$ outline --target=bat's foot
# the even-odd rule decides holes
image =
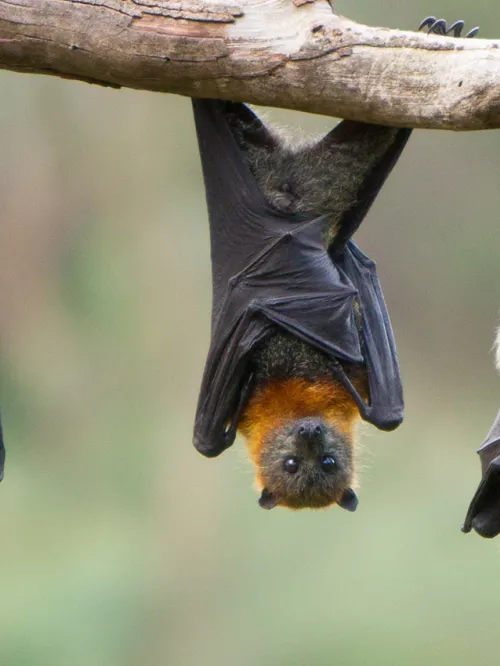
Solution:
[[[423,30],[424,28],[428,28],[428,34],[436,34],[444,36],[449,35],[451,32],[453,37],[462,37],[462,32],[464,25],[464,21],[460,20],[455,22],[448,27],[446,21],[443,19],[436,19],[436,17],[430,16],[424,19],[420,24],[418,30]],[[463,36],[466,38],[473,38],[479,31],[479,27],[475,27],[469,31]]]

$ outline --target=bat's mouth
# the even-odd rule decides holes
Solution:
[[[348,511],[353,512],[357,509],[358,503],[358,498],[355,492],[352,488],[348,487],[341,492],[335,499],[328,495],[322,496],[317,492],[308,496],[304,494],[281,498],[277,495],[268,489],[264,488],[259,499],[259,504],[261,507],[269,510],[277,506],[281,506],[295,510],[307,508],[312,509],[321,509],[335,504]]]

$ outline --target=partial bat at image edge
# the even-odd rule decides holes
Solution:
[[[481,537],[492,538],[500,534],[500,410],[484,442],[478,450],[481,462],[482,474],[482,479],[470,504],[463,526],[462,531],[467,533],[474,529]]]
[[[0,419],[0,481],[2,481],[4,476],[5,449],[3,439],[3,435],[1,421]]]

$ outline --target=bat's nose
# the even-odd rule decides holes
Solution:
[[[317,418],[308,418],[306,419],[302,419],[297,423],[296,428],[296,433],[301,437],[308,439],[312,439],[321,437],[325,432],[325,427],[321,419]]]
[[[318,418],[309,417],[300,420],[295,424],[294,434],[299,444],[304,444],[309,448],[314,449],[323,444],[326,432],[326,427],[322,420]]]

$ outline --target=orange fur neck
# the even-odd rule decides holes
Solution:
[[[246,438],[249,452],[254,462],[258,467],[260,451],[271,433],[286,422],[310,416],[319,416],[332,425],[345,435],[348,441],[352,443],[354,428],[360,417],[358,407],[349,393],[342,385],[328,378],[314,382],[306,379],[294,377],[283,380],[273,380],[256,390],[250,399],[240,422],[239,429]]]

